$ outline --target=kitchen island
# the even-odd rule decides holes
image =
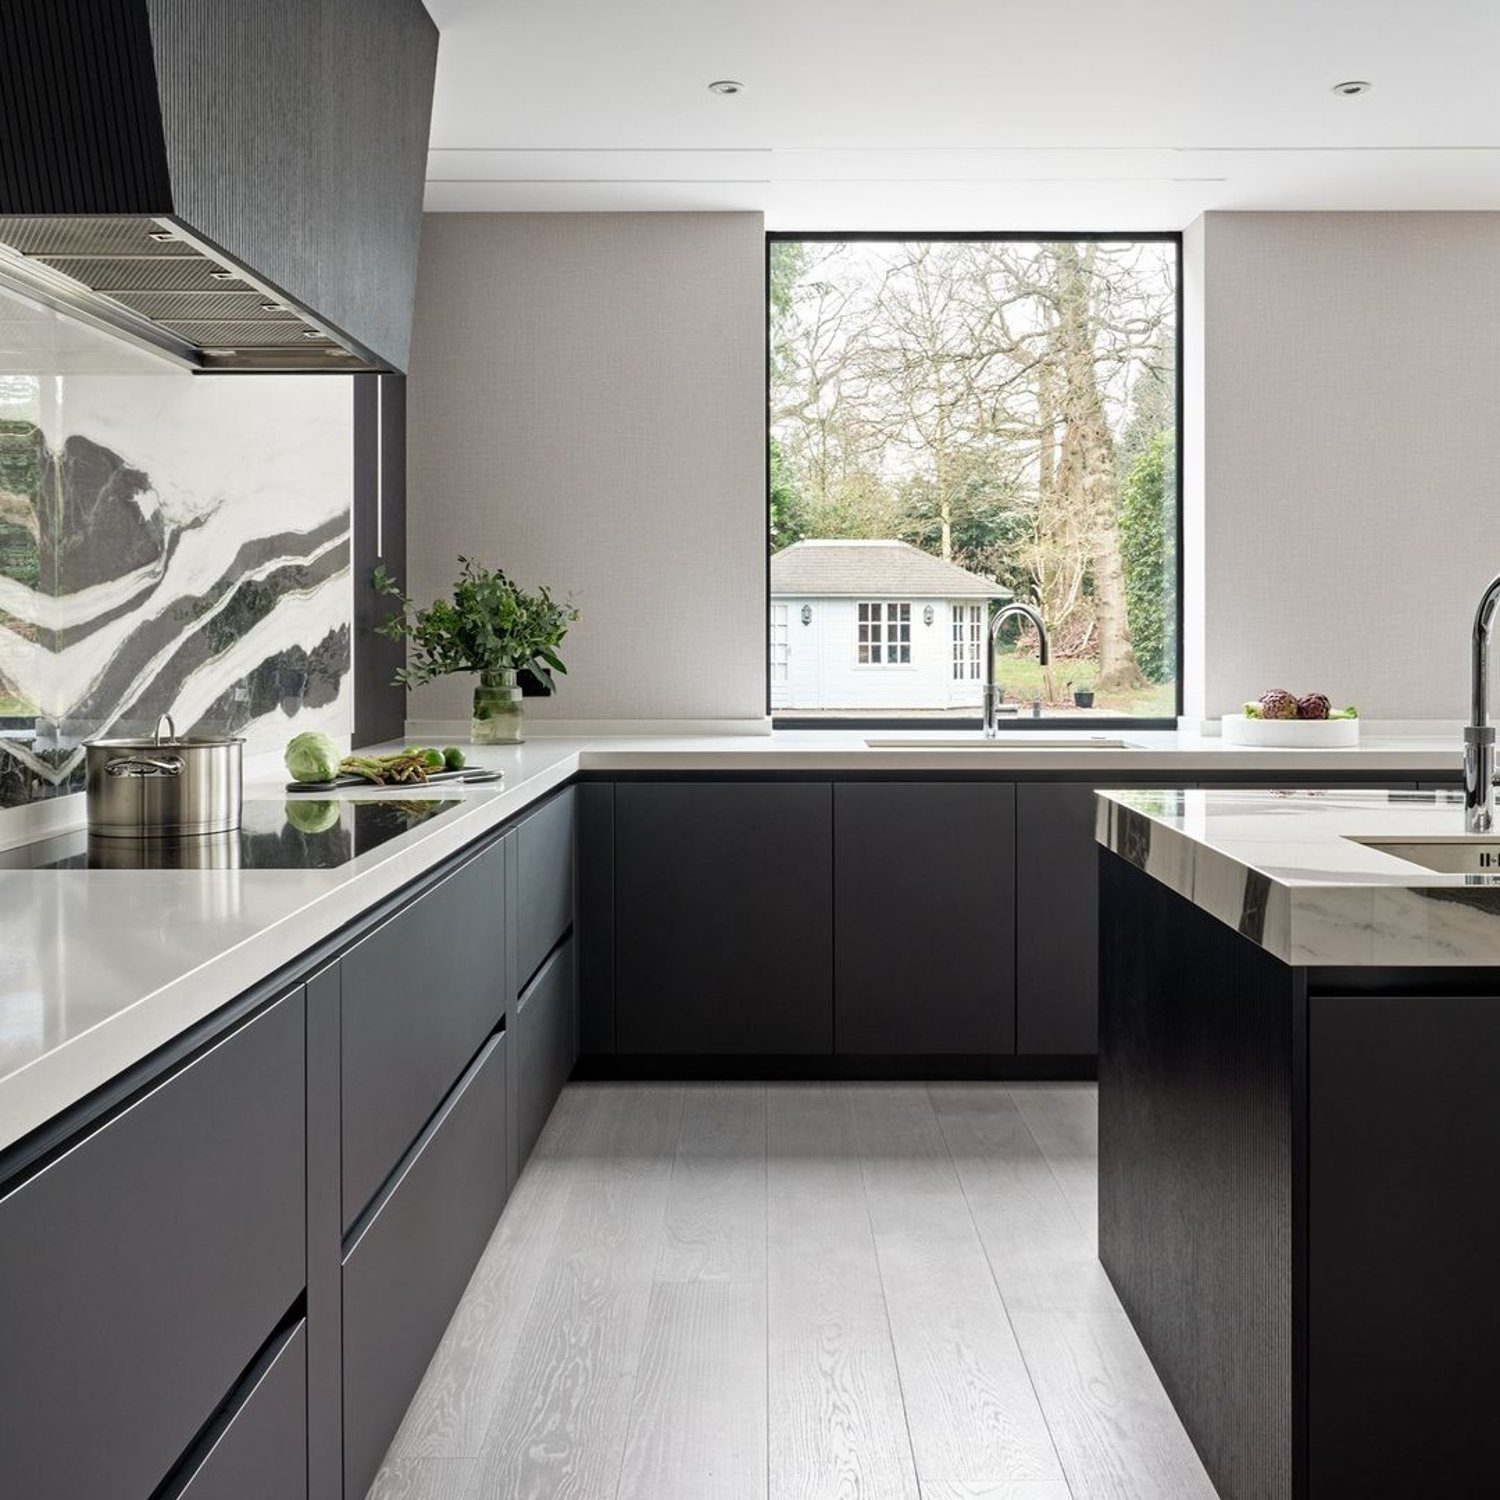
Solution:
[[[1500,1123],[1493,1099],[1500,1065],[1500,839],[1463,838],[1462,796],[1449,792],[1136,791],[1100,794],[1099,1256],[1222,1496],[1227,1498],[1489,1494],[1494,1474],[1487,1436],[1500,1386],[1494,1362],[1500,1307],[1492,1260],[1500,1216],[1493,1184]]]

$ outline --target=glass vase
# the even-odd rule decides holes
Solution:
[[[516,669],[493,669],[481,673],[474,692],[471,740],[476,745],[517,744],[523,742],[523,699]]]

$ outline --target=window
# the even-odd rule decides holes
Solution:
[[[770,656],[771,682],[775,685],[785,684],[788,678],[789,666],[789,648],[788,605],[777,604],[772,606],[771,621]]]
[[[858,660],[861,665],[911,665],[911,603],[861,602],[857,606],[858,634]]]
[[[1009,700],[1040,701],[1044,717],[1173,722],[1179,708],[1179,235],[900,235],[775,234],[768,237],[770,626],[768,631],[775,714],[783,720],[979,720],[993,612],[1011,598],[1035,605],[1047,624],[1052,663],[1040,666],[1034,628],[1009,619],[995,642],[995,679]]]
[[[953,643],[952,674],[955,681],[982,681],[981,633],[983,628],[981,605],[955,604],[953,608]]]

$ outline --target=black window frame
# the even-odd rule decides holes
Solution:
[[[1184,609],[1183,593],[1184,353],[1183,232],[1172,230],[1144,231],[924,231],[908,230],[812,231],[772,230],[765,232],[762,297],[765,306],[764,527],[765,712],[774,729],[911,730],[923,728],[952,731],[982,728],[981,716],[934,719],[913,715],[830,715],[801,716],[773,711],[770,655],[771,369],[770,263],[773,245],[779,242],[991,242],[1164,243],[1175,247],[1174,313],[1176,328],[1174,371],[1175,577],[1175,630],[1174,716],[1110,715],[1077,719],[1062,715],[1020,716],[1003,720],[1005,730],[1058,731],[1059,726],[1077,729],[1157,731],[1177,728],[1184,709],[1183,655]]]

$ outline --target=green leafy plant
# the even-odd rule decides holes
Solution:
[[[545,586],[530,594],[500,570],[489,568],[460,556],[460,576],[449,599],[439,599],[419,610],[382,565],[371,574],[374,589],[398,601],[399,611],[376,629],[382,636],[408,641],[408,665],[396,674],[396,681],[412,687],[458,671],[486,672],[506,669],[530,671],[550,692],[554,685],[552,673],[567,674],[557,650],[579,613],[570,603],[556,601]]]

